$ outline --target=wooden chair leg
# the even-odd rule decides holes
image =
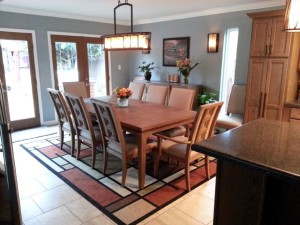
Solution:
[[[156,177],[157,179],[158,175],[159,161],[160,157],[158,153],[158,151],[156,151],[153,155],[153,159],[154,163],[153,161],[154,165],[154,177]]]
[[[95,165],[96,155],[96,145],[94,142],[92,145],[92,162],[91,166],[94,170]]]
[[[79,159],[80,155],[81,144],[81,140],[79,138],[77,141],[77,156],[76,154],[77,161]]]
[[[106,175],[107,164],[108,156],[108,152],[107,154],[106,150],[104,150],[103,159],[103,174]]]
[[[189,192],[191,191],[190,178],[190,167],[189,163],[186,163],[185,168],[185,176],[187,191]]]
[[[159,163],[161,152],[161,146],[162,138],[158,137],[157,142],[157,146],[158,146],[155,152],[153,152],[154,168],[154,177],[158,177],[158,173]]]
[[[127,174],[127,161],[123,159],[122,166],[122,187],[126,186],[125,185]]]
[[[75,141],[75,135],[71,133],[70,136],[71,134],[71,157],[74,157]]]
[[[60,148],[63,149],[64,137],[64,133],[62,129],[61,130],[61,126],[59,129],[60,143]]]
[[[210,175],[209,164],[209,156],[205,155],[205,165],[206,175],[208,179],[210,179]]]

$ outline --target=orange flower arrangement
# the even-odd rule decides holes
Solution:
[[[129,88],[122,87],[120,88],[118,87],[114,89],[115,96],[118,98],[122,99],[126,98],[128,99],[132,94],[133,93],[131,89]]]
[[[191,64],[191,60],[189,58],[185,58],[185,59],[177,61],[176,62],[176,67],[178,67],[178,71],[184,76],[188,76],[190,74],[191,70],[192,70],[200,63],[196,63],[193,67]]]

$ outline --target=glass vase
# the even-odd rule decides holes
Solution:
[[[128,107],[128,102],[129,102],[128,98],[118,98],[117,101],[118,106],[121,107]]]
[[[184,76],[184,84],[188,84],[189,82],[188,76]]]

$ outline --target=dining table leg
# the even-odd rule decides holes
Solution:
[[[146,133],[140,133],[139,136],[139,141],[138,145],[139,149],[138,154],[139,170],[138,168],[139,174],[139,188],[142,189],[144,188],[145,184],[146,163],[147,142],[147,140],[150,134]]]

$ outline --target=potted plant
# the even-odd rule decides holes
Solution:
[[[145,62],[147,61],[143,61],[141,66],[139,66],[137,67],[141,70],[139,71],[144,73],[145,80],[150,81],[152,75],[151,70],[152,70],[156,67],[152,66],[154,65],[154,62],[148,63]]]
[[[199,101],[199,105],[202,105],[210,103],[217,101],[217,94],[213,92],[209,92],[205,91],[203,93],[199,95],[198,99]]]

